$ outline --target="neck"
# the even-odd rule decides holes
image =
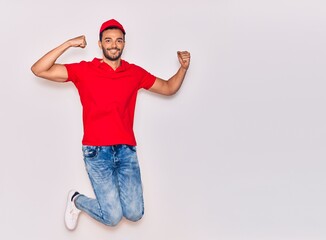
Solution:
[[[104,57],[103,56],[102,62],[104,62],[110,66],[115,70],[121,65],[121,58],[118,59],[114,61],[112,61]]]

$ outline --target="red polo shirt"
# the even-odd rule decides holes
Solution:
[[[134,112],[138,90],[142,88],[148,89],[154,84],[156,77],[140,67],[122,60],[120,66],[114,71],[110,66],[96,58],[90,62],[83,61],[79,63],[67,64],[65,66],[68,72],[68,77],[67,81],[72,81],[78,90],[83,108],[83,119],[84,133],[82,145],[103,146],[121,144],[126,144],[135,146],[136,142],[133,129]]]

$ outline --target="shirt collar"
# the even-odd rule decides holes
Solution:
[[[115,70],[109,65],[107,63],[103,62],[102,63],[102,59],[96,58],[94,58],[92,62],[94,65],[101,69],[106,70],[104,71],[117,72],[122,72],[126,70],[128,65],[129,65],[128,62],[125,61],[121,59],[121,63],[119,67]]]

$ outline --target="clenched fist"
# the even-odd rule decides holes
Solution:
[[[79,36],[75,38],[68,40],[68,41],[70,45],[70,46],[75,47],[85,48],[87,44],[86,42],[86,38],[83,34],[82,36]]]
[[[187,70],[189,68],[190,62],[190,53],[187,51],[178,51],[177,53],[179,61],[181,65],[181,67]]]

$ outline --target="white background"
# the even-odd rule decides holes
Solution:
[[[0,198],[0,239],[57,240],[73,239],[148,240],[217,240],[271,240],[326,239],[325,147],[326,143],[325,82],[326,3],[322,0],[205,0],[198,1],[180,0],[151,1],[147,0],[129,1],[23,0],[0,1],[1,36],[0,40],[1,68],[0,107],[1,111],[0,140],[1,151]],[[97,44],[100,23],[114,17],[123,24],[127,32],[124,59],[141,66],[153,74],[166,79],[173,75],[178,67],[176,50],[189,50],[192,55],[191,66],[181,91],[173,97],[163,97],[144,91],[140,92],[136,110],[135,129],[144,187],[145,217],[138,223],[123,221],[115,228],[104,227],[83,213],[80,217],[79,226],[73,233],[64,228],[63,215],[68,190],[73,187],[86,194],[93,195],[82,160],[81,147],[82,130],[81,107],[77,91],[71,83],[59,84],[36,78],[30,71],[31,65],[45,53],[70,38],[86,34],[88,45],[86,49],[70,49],[57,61],[61,63],[77,62],[102,56]]]

